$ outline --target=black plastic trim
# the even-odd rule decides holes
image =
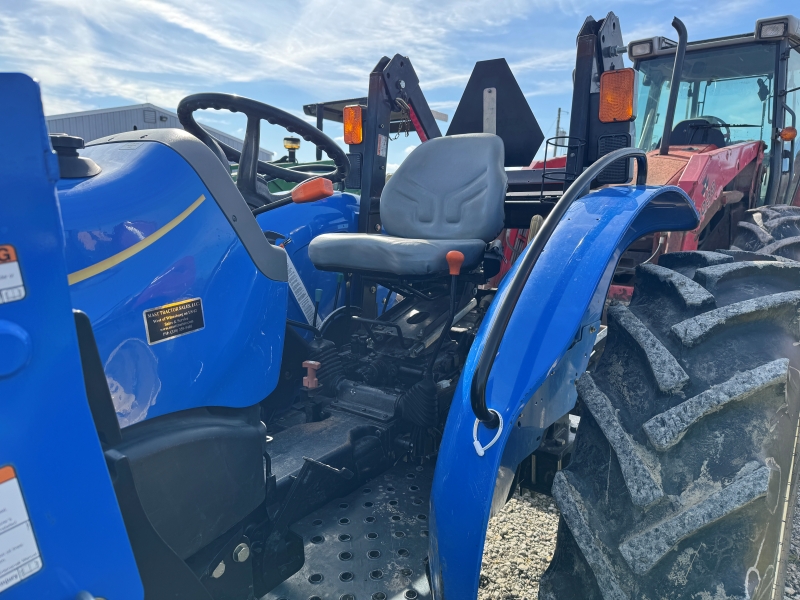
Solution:
[[[121,431],[101,359],[97,347],[91,323],[88,316],[81,311],[73,310],[77,334],[84,381],[89,405],[99,438],[104,445],[113,447],[121,443],[122,439]]]

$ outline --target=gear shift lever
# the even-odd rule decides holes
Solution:
[[[427,369],[429,378],[433,376],[433,369],[434,363],[443,343],[445,337],[449,332],[455,316],[457,297],[457,281],[465,258],[462,252],[456,251],[451,251],[446,254],[446,259],[449,266],[449,272],[451,277],[450,294],[450,307],[447,321],[437,341]]]

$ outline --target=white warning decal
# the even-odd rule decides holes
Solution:
[[[379,133],[378,135],[377,152],[378,156],[386,157],[388,153],[388,137]]]
[[[0,245],[0,304],[21,300],[25,297],[26,293],[19,264],[17,255],[14,247],[10,245]]]
[[[18,479],[14,470],[11,466],[0,467],[0,593],[37,572],[42,568],[42,561],[22,494]]]
[[[288,282],[292,293],[305,316],[307,323],[312,324],[314,317],[314,304],[305,287],[291,259],[287,252]],[[317,315],[317,324],[314,326],[319,326],[323,319],[321,314]]]

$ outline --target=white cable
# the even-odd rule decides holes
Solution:
[[[476,418],[473,430],[473,445],[479,457],[484,456],[486,450],[492,447],[498,440],[503,430],[503,419],[499,412],[493,409],[489,408],[489,412],[493,413],[499,418],[499,423],[497,431],[494,437],[486,446],[482,446],[478,439],[478,429],[480,422],[480,420]]]

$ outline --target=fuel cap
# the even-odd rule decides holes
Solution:
[[[49,136],[51,144],[58,156],[60,174],[61,178],[82,178],[93,177],[101,172],[101,167],[91,159],[87,157],[83,157],[78,154],[78,150],[84,148],[84,142],[83,138],[62,133],[56,133]]]

